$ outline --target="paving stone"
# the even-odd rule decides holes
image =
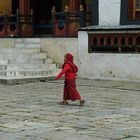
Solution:
[[[73,102],[69,102],[69,105],[66,106],[57,104],[62,100],[63,88],[63,80],[55,81],[38,82],[34,83],[29,83],[18,85],[0,85],[0,140],[140,140],[140,88],[139,83],[135,83],[115,81],[98,81],[94,80],[78,79],[77,82],[77,87],[81,95],[85,98],[86,102],[84,106],[82,107],[79,106],[79,101]]]

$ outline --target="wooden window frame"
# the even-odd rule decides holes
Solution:
[[[131,25],[129,24],[133,25],[138,24],[136,25],[140,24],[140,19],[138,20],[139,19],[135,19],[136,13],[135,15],[135,11],[138,11],[140,11],[140,9],[137,9],[135,10],[135,8],[134,6],[136,1],[134,0],[121,0],[121,9],[120,13],[121,11],[120,18],[120,25]]]
[[[133,0],[133,20],[137,19],[136,18],[136,12],[140,12],[140,4],[138,8],[137,6],[136,8],[136,3],[138,0]],[[139,1],[139,5],[140,3],[140,0]]]

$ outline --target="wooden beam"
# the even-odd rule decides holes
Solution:
[[[30,0],[19,0],[19,10],[20,14],[30,14]]]

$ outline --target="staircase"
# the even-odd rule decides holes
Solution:
[[[47,53],[41,52],[40,49],[40,39],[36,38],[25,38],[23,39],[15,39],[15,47],[11,48],[0,48],[0,82],[6,84],[18,84],[27,82],[31,82],[41,80],[49,79],[57,75],[60,70],[61,69],[57,68],[57,64],[53,63],[53,59],[47,57]]]

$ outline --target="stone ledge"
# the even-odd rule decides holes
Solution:
[[[46,80],[55,80],[53,79],[57,76],[48,76],[46,77],[32,77],[24,78],[26,77],[21,78],[23,77],[17,78],[6,78],[0,79],[0,84],[13,85],[15,85],[18,84],[16,85],[21,84],[34,82],[38,82],[41,81],[42,82],[46,82]]]

